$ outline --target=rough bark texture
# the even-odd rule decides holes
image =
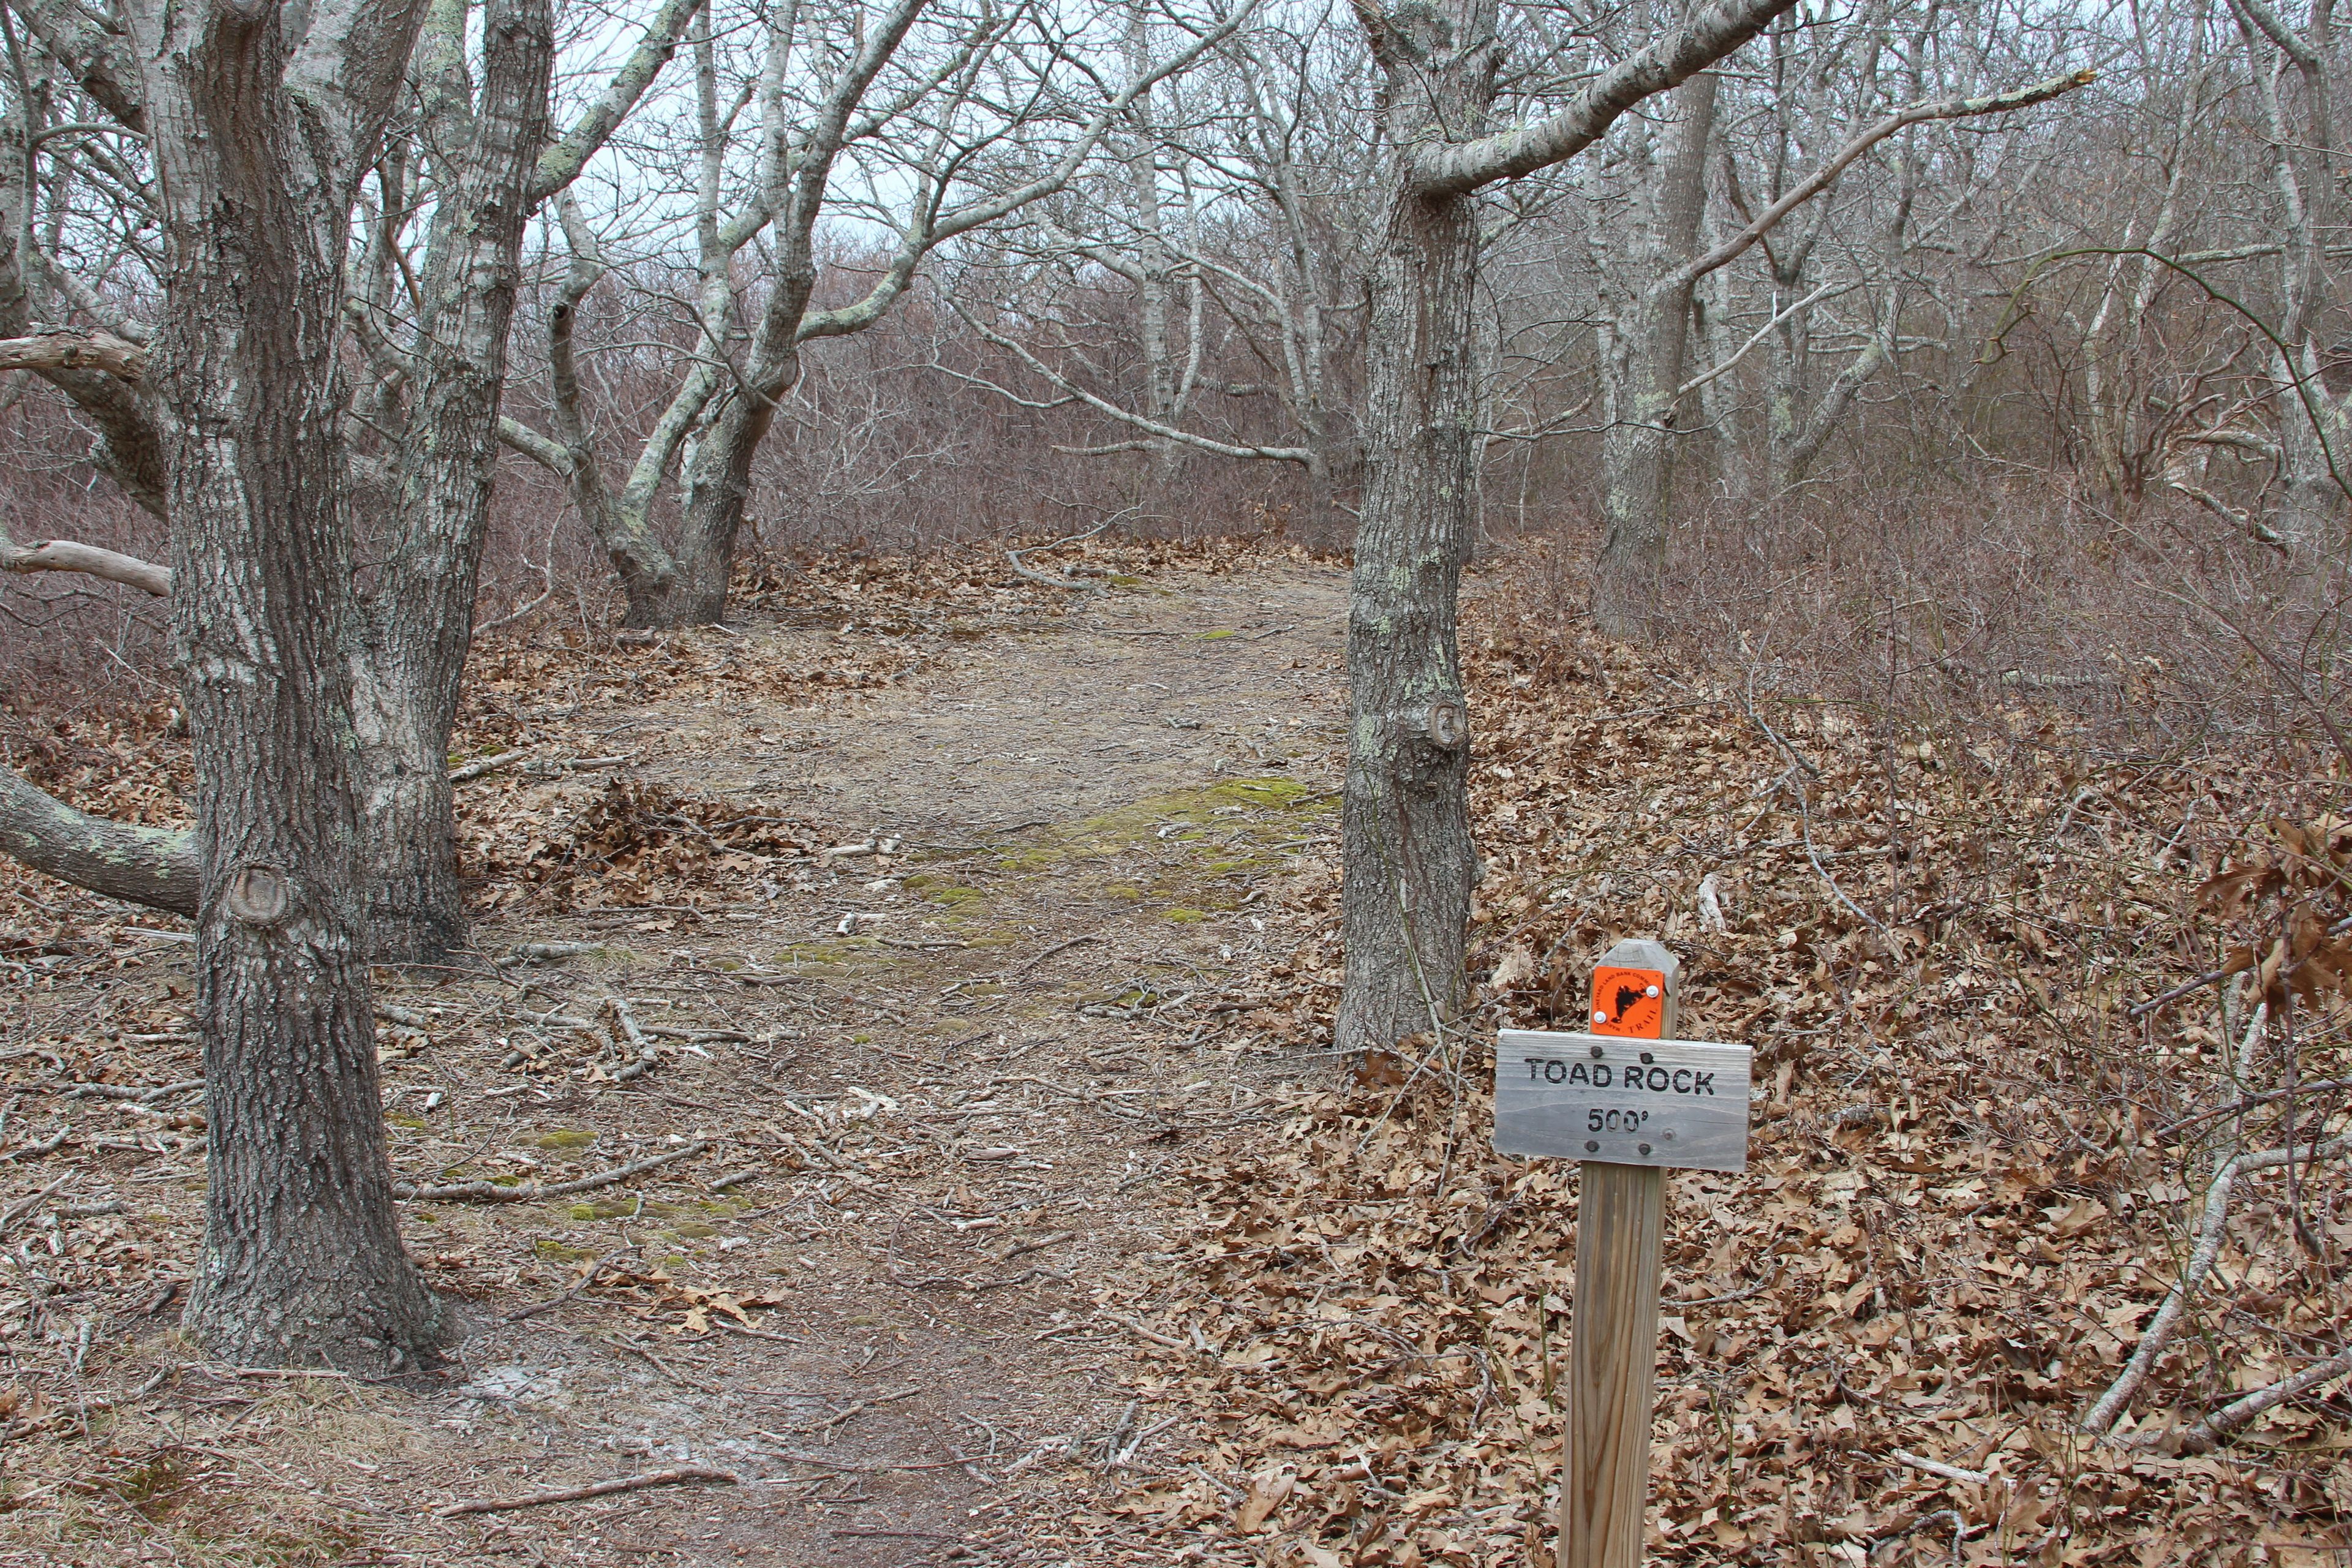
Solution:
[[[725,616],[734,542],[749,498],[751,467],[772,421],[775,404],[798,379],[797,353],[769,374],[727,395],[724,405],[710,422],[687,467],[681,500],[683,516],[673,578],[642,612],[634,597],[630,603],[631,623],[667,626],[719,623]],[[790,279],[777,280],[779,292],[794,287]]]
[[[483,82],[478,108],[462,83],[466,6],[447,5],[446,33],[460,79],[441,96],[443,127],[460,149],[452,189],[436,217],[424,280],[425,310],[414,358],[417,387],[403,448],[394,529],[362,620],[362,655],[353,665],[361,804],[369,849],[362,865],[372,953],[379,963],[439,963],[466,943],[467,925],[457,875],[453,813],[446,760],[471,632],[498,446],[499,410],[533,171],[548,132],[548,79],[554,42],[549,0],[491,0],[482,29]]]
[[[2352,430],[2347,400],[2331,393],[2320,373],[2326,357],[2320,340],[2336,300],[2326,250],[2329,237],[2338,232],[2338,156],[2332,110],[2332,5],[2314,4],[2299,34],[2264,0],[2232,0],[2252,58],[2267,65],[2257,34],[2281,51],[2285,69],[2257,71],[2256,93],[2270,146],[2271,171],[2285,216],[2279,279],[2283,309],[2277,334],[2285,348],[2273,355],[2281,389],[2277,406],[2281,489],[2276,530],[2306,562],[2322,563],[2339,539],[2347,505],[2345,438]]]
[[[1385,8],[1372,0],[1354,0],[1381,78],[1381,122],[1391,201],[1367,311],[1366,483],[1349,620],[1350,731],[1343,825],[1342,929],[1346,967],[1336,1042],[1344,1051],[1375,1048],[1447,1021],[1460,993],[1469,899],[1477,870],[1466,817],[1468,738],[1457,645],[1459,577],[1477,519],[1479,433],[1475,307],[1480,245],[1472,196],[1482,184],[1531,173],[1580,153],[1642,98],[1674,88],[1751,38],[1794,0],[1700,0],[1676,29],[1605,71],[1561,113],[1505,132],[1485,135],[1501,61],[1496,0],[1418,0]]]
[[[280,34],[288,11],[181,0],[142,0],[131,13],[163,201],[167,293],[152,371],[165,426],[174,576],[173,629],[194,743],[201,880],[196,993],[208,1094],[208,1223],[187,1320],[212,1352],[239,1363],[328,1364],[373,1373],[415,1363],[445,1337],[444,1312],[401,1247],[383,1139],[361,904],[348,668],[351,563],[340,345],[343,258],[356,170],[370,159],[415,33],[418,5],[316,5],[299,47]]]
[[[0,768],[0,850],[36,870],[102,895],[184,916],[194,916],[198,906],[198,871],[194,840],[186,832],[129,825],[90,816],[36,788],[11,769]]]
[[[1479,242],[1474,204],[1466,195],[1423,195],[1409,177],[1412,153],[1444,127],[1481,127],[1494,87],[1491,5],[1470,4],[1366,18],[1386,81],[1384,108],[1394,195],[1370,280],[1368,328],[1367,464],[1349,616],[1350,732],[1342,825],[1345,982],[1335,1041],[1342,1050],[1381,1048],[1450,1017],[1458,999],[1475,858],[1465,808],[1468,746],[1457,642],[1459,578],[1476,524],[1478,490],[1475,307]]]
[[[1683,84],[1674,94],[1675,112],[1659,176],[1647,271],[1659,281],[1638,288],[1614,337],[1614,416],[1603,438],[1604,536],[1596,567],[1591,606],[1595,626],[1612,636],[1638,636],[1650,626],[1664,558],[1681,387],[1687,370],[1689,332],[1696,282],[1685,270],[1696,255],[1706,205],[1705,166],[1713,127],[1717,77],[1706,72]]]

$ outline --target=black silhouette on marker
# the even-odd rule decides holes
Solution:
[[[1621,984],[1616,992],[1614,1017],[1622,1022],[1628,1008],[1636,1005],[1645,998],[1643,989]]]

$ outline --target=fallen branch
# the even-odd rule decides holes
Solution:
[[[1106,584],[1075,581],[1050,576],[1029,568],[1021,560],[1022,551],[1008,549],[1003,552],[1013,571],[1022,578],[1045,586],[1085,593],[1100,593]]]
[[[2198,1238],[2188,1265],[2170,1288],[2129,1363],[2082,1421],[2082,1430],[2095,1435],[2108,1432],[2137,1393],[2177,1331],[2191,1300],[2218,1260],[2226,1236],[2231,1203],[2238,1178],[2252,1172],[2335,1157],[2352,1148],[2352,1133],[2320,1143],[2237,1155],[2221,1163],[2209,1188]],[[2264,1009],[2258,1008],[2252,1033],[2260,1031]]]
[[[2335,1378],[2352,1373],[2352,1347],[2242,1398],[2174,1436],[2153,1437],[2134,1447],[2171,1447],[2180,1453],[2201,1454],[2212,1451],[2231,1433],[2245,1426],[2271,1409]]]
[[[657,1471],[578,1487],[534,1493],[510,1499],[467,1500],[434,1510],[436,1518],[448,1519],[465,1515],[513,1510],[586,1500],[664,1486],[706,1481],[722,1484],[740,1484],[741,1478],[733,1472],[700,1466],[678,1466]]]
[[[1049,576],[1030,568],[1022,560],[1023,551],[1008,548],[1003,552],[1018,575],[1043,585],[1080,592],[1100,593],[1108,584],[1092,584]],[[1051,542],[1047,544],[1027,547],[1031,549],[1053,549],[1090,539],[1105,531],[1128,512],[1123,511],[1083,532]]]
[[[452,784],[467,782],[524,761],[530,755],[530,747],[520,747],[497,755],[478,760],[450,771],[449,781]]]
[[[603,1187],[706,1151],[709,1141],[698,1140],[679,1148],[599,1173],[562,1183],[503,1185],[488,1181],[425,1186],[395,1182],[394,1194],[400,1201],[470,1201],[524,1203]]]
[[[23,1144],[0,1155],[0,1163],[11,1163],[17,1160],[35,1157],[54,1152],[61,1146],[73,1131],[72,1123],[63,1124],[49,1139],[40,1142]]]

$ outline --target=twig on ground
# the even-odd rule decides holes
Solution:
[[[200,1079],[152,1088],[143,1086],[99,1083],[79,1083],[65,1091],[64,1098],[97,1098],[115,1101],[150,1104],[175,1094],[204,1089],[204,1081]]]
[[[640,1357],[681,1385],[707,1394],[717,1394],[722,1392],[709,1384],[684,1373],[650,1350],[625,1339],[614,1338],[600,1342]]]
[[[657,1487],[703,1481],[723,1484],[740,1484],[741,1478],[733,1472],[700,1466],[679,1466],[635,1476],[574,1488],[539,1492],[511,1499],[464,1500],[435,1510],[436,1517],[446,1519],[470,1514],[507,1511],[591,1499]]]
[[[791,1344],[800,1344],[807,1342],[803,1337],[788,1335],[740,1324],[722,1315],[710,1320],[724,1331],[743,1336]]]
[[[1982,1485],[1990,1479],[1989,1472],[1973,1470],[1916,1456],[1901,1449],[1891,1450],[1890,1458],[1903,1464],[1945,1479],[1958,1482]]]
[[[4,1211],[0,1211],[0,1234],[4,1234],[10,1225],[53,1194],[72,1178],[73,1173],[69,1172],[58,1177],[44,1188],[13,1204]]]
[[[1106,1315],[1109,1321],[1125,1328],[1149,1342],[1171,1349],[1191,1352],[1195,1349],[1181,1341],[1150,1329],[1136,1320],[1114,1315]]]
[[[316,1378],[350,1380],[351,1373],[327,1368],[281,1368],[240,1367],[232,1369],[232,1376],[257,1380],[293,1380]]]
[[[957,1468],[967,1461],[953,1459],[941,1461],[880,1464],[857,1464],[836,1460],[807,1452],[780,1448],[770,1451],[776,1457],[790,1462],[821,1466],[836,1474],[874,1474],[904,1471],[919,1471]],[[755,1429],[754,1435],[778,1443],[789,1441],[784,1436],[763,1429]]]
[[[1017,970],[1013,971],[1010,978],[1016,979],[1024,977],[1046,961],[1073,947],[1083,944],[1098,942],[1105,939],[1096,934],[1088,933],[1074,937],[1044,951]]]
[[[533,942],[519,943],[499,961],[503,967],[523,963],[550,963],[597,953],[604,950],[604,943],[577,942]]]
[[[614,1250],[595,1260],[574,1285],[557,1297],[528,1306],[505,1315],[502,1321],[509,1322],[520,1321],[574,1300],[590,1288],[606,1267],[618,1258],[638,1251],[642,1244],[633,1244]]]
[[[1040,1237],[1017,1242],[998,1256],[997,1260],[1001,1265],[1023,1255],[1058,1246],[1076,1238],[1079,1233],[1076,1231],[1061,1231]]]
[[[403,1201],[478,1201],[501,1203],[524,1203],[602,1187],[697,1154],[709,1147],[708,1140],[697,1140],[680,1148],[585,1177],[555,1184],[529,1183],[507,1186],[487,1181],[425,1186],[394,1183],[394,1196]]]

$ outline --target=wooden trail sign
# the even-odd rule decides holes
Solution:
[[[1495,1147],[1509,1154],[1574,1158],[1582,1162],[1570,1348],[1569,1424],[1561,1504],[1559,1568],[1639,1568],[1642,1558],[1657,1341],[1665,1168],[1744,1171],[1750,1089],[1748,1047],[1675,1039],[1679,961],[1658,942],[1627,940],[1613,946],[1595,972],[1590,1032],[1500,1031],[1496,1053]]]

